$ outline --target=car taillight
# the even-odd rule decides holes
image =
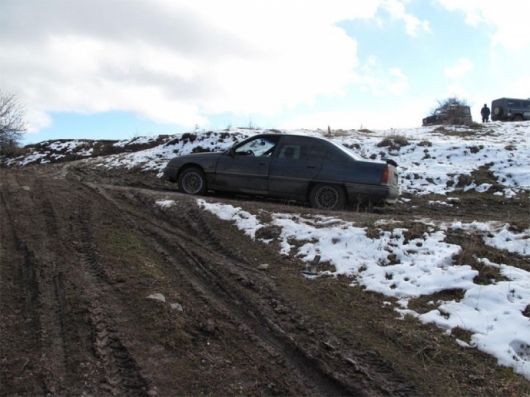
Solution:
[[[381,181],[381,185],[389,185],[390,173],[390,169],[387,167],[386,166],[383,170]]]

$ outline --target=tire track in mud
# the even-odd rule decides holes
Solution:
[[[157,264],[170,280],[168,286],[180,288],[197,308],[186,321],[193,327],[206,317],[199,314],[204,309],[224,326],[223,332],[235,330],[244,342],[245,352],[256,355],[255,364],[264,365],[265,381],[278,382],[282,394],[325,395],[414,395],[403,391],[405,382],[389,369],[386,373],[375,356],[354,354],[347,357],[333,336],[308,323],[302,314],[290,305],[276,289],[274,282],[231,246],[225,247],[219,231],[209,225],[207,216],[190,199],[191,206],[182,205],[169,212],[156,209],[153,197],[162,193],[143,189],[83,183],[75,179],[52,179],[49,175],[27,172],[4,176],[1,182],[1,207],[8,216],[2,218],[2,236],[6,236],[12,257],[20,261],[18,278],[24,297],[19,304],[30,321],[23,326],[35,340],[24,347],[36,351],[30,359],[35,373],[25,375],[31,386],[12,390],[31,390],[31,394],[48,394],[138,396],[156,396],[157,371],[163,370],[162,365],[150,363],[148,353],[160,347],[153,345],[139,350],[137,344],[145,339],[115,315],[134,311],[133,303],[124,300],[127,296],[142,299],[141,292],[122,294],[119,289],[137,285],[138,273],[131,273],[132,284],[116,284],[114,262],[99,251],[99,231],[103,220],[110,219],[121,229],[128,228],[146,243],[146,247],[167,259]],[[242,368],[233,371],[251,379],[253,375]],[[42,355],[55,357],[53,362],[37,361]],[[165,388],[176,385],[161,375]],[[254,389],[266,394],[275,392],[265,389]],[[329,336],[337,348],[325,342]],[[315,335],[308,335],[308,329],[317,331]],[[6,372],[15,373],[11,367]]]
[[[69,281],[65,272],[74,258],[70,254],[69,240],[60,232],[65,229],[64,224],[57,215],[54,203],[54,197],[57,192],[53,183],[36,175],[25,172],[13,172],[8,177],[10,182],[2,183],[2,203],[5,208],[11,236],[8,240],[14,242],[16,252],[22,253],[21,279],[18,287],[24,290],[27,310],[25,323],[22,332],[34,336],[36,343],[25,347],[33,352],[34,359],[29,361],[30,365],[38,367],[36,377],[43,394],[53,394],[67,389],[70,384],[82,383],[78,367],[80,342],[79,321],[71,311],[65,285]],[[16,224],[12,218],[16,216]]]
[[[18,173],[2,173],[1,189],[2,193],[2,249],[6,251],[5,242],[12,242],[12,247],[17,253],[18,263],[11,263],[12,268],[18,273],[12,278],[6,263],[2,265],[2,279],[6,278],[10,279],[13,292],[6,297],[3,284],[2,301],[9,301],[14,298],[12,310],[16,310],[18,302],[22,301],[22,319],[23,323],[20,329],[28,348],[27,353],[19,350],[17,345],[13,347],[3,346],[7,342],[2,339],[2,356],[11,358],[12,362],[16,362],[18,358],[8,354],[3,350],[14,350],[18,355],[26,357],[26,364],[34,365],[48,354],[54,354],[46,337],[46,308],[43,302],[42,284],[40,277],[43,272],[41,262],[36,247],[28,245],[28,241],[33,241],[28,236],[31,228],[40,229],[34,225],[38,221],[39,209],[29,193],[31,188],[20,181],[21,177]],[[32,389],[31,393],[39,392],[46,394],[55,390],[55,381],[49,371],[40,369],[33,379],[24,380],[26,374],[23,369],[19,374],[23,380],[15,386],[12,381],[8,386],[28,390]],[[30,220],[22,217],[21,208],[29,207],[33,209]]]
[[[359,357],[355,359],[341,355],[338,350],[328,345],[323,348],[319,341],[309,342],[307,337],[302,341],[297,340],[297,336],[283,329],[281,321],[292,322],[293,318],[281,320],[281,314],[291,313],[290,310],[285,311],[286,303],[278,301],[278,293],[270,289],[268,281],[260,281],[259,286],[252,282],[253,277],[261,277],[258,270],[249,267],[248,263],[236,253],[223,247],[215,232],[208,224],[198,208],[188,208],[173,214],[177,219],[152,219],[142,213],[127,211],[128,218],[145,235],[150,237],[173,265],[175,271],[188,280],[195,290],[203,296],[225,316],[233,319],[249,338],[283,366],[313,393],[333,396],[340,395],[361,396],[377,394],[411,395],[412,389],[399,375],[392,372],[390,366],[381,374],[370,368],[369,362],[358,363]],[[380,380],[381,384],[371,391],[367,391],[364,385],[354,383],[355,376],[350,377],[341,371],[348,367],[350,373],[374,381]],[[335,369],[336,365],[316,357],[312,352],[320,352],[328,350],[328,357],[337,356],[342,363]],[[366,356],[364,361],[373,361],[374,368],[382,369],[381,362]],[[127,200],[136,201],[136,205],[154,205],[154,203],[146,203],[127,195]],[[118,199],[107,191],[104,196],[112,196],[115,203]],[[218,269],[227,269],[228,275],[224,275]],[[266,299],[267,295],[276,297],[276,299]],[[119,205],[123,209],[127,205]]]
[[[317,359],[310,351],[321,350],[326,350],[330,353],[328,360],[334,355],[338,357],[342,363],[347,363],[355,372],[376,385],[376,389],[384,394],[401,395],[411,395],[410,385],[405,385],[402,377],[393,373],[390,365],[386,364],[375,354],[363,354],[353,358],[340,352],[338,348],[327,342],[306,343],[297,341],[289,333],[282,329],[282,315],[290,317],[283,320],[293,322],[292,314],[294,310],[284,301],[278,301],[279,297],[277,292],[268,291],[264,294],[276,296],[274,299],[268,299],[267,303],[268,307],[254,304],[243,295],[237,294],[238,300],[244,302],[244,306],[254,310],[254,314],[258,314],[259,322],[268,325],[270,330],[274,330],[281,340],[273,340],[272,344],[276,346],[278,350],[291,358],[296,366],[303,371],[305,376],[311,379],[318,379],[318,383],[325,387],[330,379],[333,383],[332,387],[340,386],[339,395],[370,395],[353,383],[344,375],[334,370],[321,360]],[[183,212],[185,217],[190,217],[197,228],[198,235],[207,235],[214,248],[226,252],[233,257],[238,257],[230,250],[226,250],[221,244],[216,232],[208,225],[199,208],[191,208]],[[227,281],[208,261],[201,261],[201,266],[205,271],[213,274],[216,279]],[[256,288],[250,279],[237,279],[252,290]],[[256,275],[261,275],[260,271],[239,264],[247,273],[251,272]],[[269,334],[261,332],[259,336],[267,341]],[[329,334],[325,339],[334,339]],[[325,378],[319,380],[318,375],[322,376]],[[335,391],[331,390],[331,395],[335,395]],[[264,329],[258,325],[257,330]]]
[[[89,331],[82,314],[73,312],[69,300],[79,301],[87,287],[77,282],[78,275],[75,271],[81,259],[74,249],[75,237],[71,230],[76,224],[73,220],[76,209],[71,206],[70,197],[74,197],[82,191],[82,186],[67,184],[60,180],[35,178],[31,187],[32,198],[38,213],[43,219],[42,236],[43,243],[39,279],[41,286],[39,295],[47,299],[41,299],[41,322],[43,326],[43,343],[46,347],[45,355],[55,358],[46,364],[46,372],[49,379],[47,389],[53,393],[60,390],[73,393],[80,389],[84,392],[91,390],[93,386],[85,380],[86,372],[82,370],[84,364],[93,361],[93,355],[87,335]]]
[[[54,250],[47,250],[39,262],[39,278],[40,284],[39,295],[43,297],[40,301],[40,319],[42,327],[42,346],[45,354],[50,357],[58,358],[48,362],[49,367],[48,371],[49,383],[48,388],[52,393],[58,389],[62,379],[71,378],[73,374],[67,369],[71,367],[70,357],[74,357],[74,352],[69,341],[76,338],[74,327],[70,325],[70,317],[64,289],[64,275],[61,271],[64,264],[64,252],[58,252]],[[38,179],[35,179],[31,187],[31,195],[37,214],[42,218],[40,226],[47,239],[58,241],[62,240],[59,223],[49,196]]]
[[[25,312],[25,317],[30,319],[31,327],[35,336],[40,335],[40,324],[39,319],[36,313],[38,306],[38,286],[35,265],[36,261],[34,252],[27,247],[22,240],[17,232],[17,228],[13,219],[13,209],[10,204],[13,199],[19,196],[22,186],[15,174],[2,173],[3,178],[0,185],[1,191],[1,207],[0,218],[2,222],[1,232],[3,246],[6,242],[13,241],[15,249],[22,254],[21,257],[19,274],[22,282]],[[35,340],[35,346],[38,346],[38,336]]]
[[[2,376],[1,389],[25,395],[79,395],[97,390],[96,395],[131,396],[145,396],[148,391],[146,382],[139,373],[134,361],[111,326],[112,322],[103,310],[99,300],[90,300],[92,292],[108,285],[92,244],[90,229],[76,227],[88,224],[90,215],[85,209],[92,203],[88,200],[82,201],[78,208],[72,208],[71,204],[91,191],[80,184],[54,180],[42,175],[17,171],[2,173],[0,202],[2,218],[2,253],[11,258],[17,258],[17,263],[2,263],[2,306],[16,313],[18,305],[23,315],[22,319],[15,318],[20,328],[2,324],[2,356],[9,359],[0,360]],[[84,283],[83,272],[78,266],[88,262],[90,284]],[[7,346],[8,341],[21,338],[25,339],[22,346]],[[93,375],[101,380],[94,385],[86,376]],[[69,301],[73,299],[79,305],[74,312]],[[83,241],[80,256],[74,247]],[[86,311],[90,313],[87,326]],[[21,361],[26,362],[19,370]],[[89,308],[84,302],[90,301]]]
[[[107,393],[113,396],[155,396],[155,392],[149,389],[149,383],[141,374],[138,366],[134,359],[122,342],[120,334],[113,325],[111,314],[106,311],[105,307],[110,297],[96,291],[105,291],[111,287],[103,265],[98,258],[96,246],[93,242],[93,234],[91,226],[91,219],[92,203],[85,200],[79,200],[76,223],[80,226],[77,231],[80,244],[80,250],[83,257],[82,261],[88,270],[87,281],[99,288],[87,288],[87,293],[90,306],[88,310],[90,314],[90,323],[93,329],[93,346],[103,372],[101,377],[99,386],[100,392]]]
[[[318,390],[317,394],[333,396],[343,395],[362,396],[367,395],[360,390],[347,386],[320,370],[316,364],[290,343],[280,327],[265,319],[259,309],[242,294],[237,291],[234,281],[229,281],[211,266],[206,265],[205,254],[216,258],[216,263],[229,266],[226,257],[210,247],[210,242],[198,238],[205,234],[213,234],[212,230],[207,231],[199,226],[205,222],[197,222],[199,215],[198,211],[191,217],[188,210],[180,213],[170,226],[167,222],[129,211],[125,215],[132,224],[146,236],[150,236],[153,242],[172,265],[173,269],[190,284],[197,294],[207,301],[210,306],[216,307],[218,312],[235,323],[239,329],[244,330],[244,334],[288,370],[294,380],[297,376],[301,385],[305,385],[306,390]],[[107,191],[104,195],[118,206],[117,199]],[[238,283],[249,278],[242,278],[235,276]],[[127,200],[134,201],[129,195]],[[127,205],[119,205],[123,209]],[[174,225],[182,225],[183,229]]]

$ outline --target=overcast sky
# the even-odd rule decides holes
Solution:
[[[479,120],[482,105],[502,96],[530,98],[530,36],[528,32],[528,0],[362,0],[122,0],[0,0],[0,89],[16,94],[25,107],[29,130],[26,143],[59,138],[123,139],[141,135],[234,127],[251,127],[289,129],[308,128],[381,129],[417,126],[435,106],[437,101],[455,95],[471,103],[474,120]]]

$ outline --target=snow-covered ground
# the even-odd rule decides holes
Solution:
[[[530,272],[501,263],[495,263],[486,258],[476,258],[486,265],[498,268],[507,281],[496,281],[488,285],[477,285],[472,281],[478,272],[468,265],[456,266],[451,258],[461,250],[460,246],[444,242],[447,229],[457,229],[480,234],[486,243],[498,249],[517,253],[530,260],[530,229],[518,233],[510,232],[510,225],[493,222],[482,222],[438,224],[425,220],[432,227],[423,237],[408,241],[404,237],[405,229],[396,223],[392,231],[381,231],[378,238],[367,237],[365,228],[337,218],[320,216],[314,217],[276,213],[268,224],[262,224],[255,215],[233,206],[198,199],[198,203],[205,210],[234,223],[254,240],[259,228],[274,225],[281,228],[281,251],[310,262],[318,255],[335,266],[334,275],[349,275],[358,284],[387,296],[398,298],[398,304],[395,309],[400,316],[413,315],[423,322],[431,322],[450,332],[455,326],[468,331],[473,335],[469,341],[457,340],[460,346],[479,349],[496,357],[501,365],[513,367],[514,371],[530,378],[530,319],[522,314],[530,302]],[[369,136],[354,133],[335,139],[350,147],[359,144],[365,157],[377,154],[379,158],[389,155],[399,163],[402,191],[416,194],[435,193],[446,196],[445,205],[451,205],[451,195],[461,174],[470,175],[473,170],[488,164],[489,168],[506,188],[497,194],[505,195],[509,199],[516,192],[530,191],[530,122],[516,124],[493,123],[483,130],[466,137],[433,133],[433,127],[375,133]],[[461,301],[432,302],[432,310],[421,315],[407,307],[409,299],[423,295],[429,295],[446,289],[460,289],[466,292]],[[377,146],[383,138],[394,135],[405,136],[410,144],[390,151]],[[471,180],[466,188],[484,192],[492,186],[478,185]],[[290,243],[295,239],[303,244],[295,249]],[[521,213],[521,217],[530,217],[530,208]],[[308,134],[323,134],[315,131],[302,131]],[[214,144],[206,141],[202,143],[203,147]],[[189,152],[192,147],[187,147],[182,153]],[[390,263],[389,256],[396,258]]]
[[[399,165],[401,191],[405,193],[424,194],[434,193],[446,195],[455,189],[459,175],[469,175],[480,167],[487,166],[496,176],[501,184],[506,185],[506,191],[497,193],[511,197],[515,191],[530,190],[530,174],[527,169],[530,162],[530,121],[511,123],[493,122],[478,130],[472,130],[467,128],[447,127],[441,133],[436,126],[364,132],[354,130],[331,134],[332,139],[349,147],[366,158],[381,159],[385,157],[393,158]],[[116,155],[90,160],[100,166],[109,168],[120,167],[161,171],[169,159],[175,156],[191,153],[198,147],[212,151],[219,151],[227,149],[237,142],[247,137],[265,132],[264,130],[235,129],[228,131],[197,131],[190,133],[179,134],[167,139],[167,143],[144,151]],[[90,157],[92,153],[83,139],[74,141],[53,143],[49,146],[52,157],[59,158],[65,155],[64,150],[78,148],[77,158]],[[51,154],[46,152],[34,152],[14,162],[21,165],[44,161]],[[115,143],[116,147],[125,148],[129,145],[136,145],[156,140],[156,137],[139,137]],[[401,147],[390,146],[381,146],[382,140],[394,136],[405,137],[409,143]],[[288,132],[319,136],[327,136],[326,131],[316,130],[297,130]],[[489,186],[485,185],[477,186],[472,183],[466,188],[487,191]],[[54,150],[63,150],[63,154],[53,154]]]
[[[219,203],[209,203],[199,198],[199,206],[223,219],[233,222],[250,237],[254,239],[258,228],[274,225],[281,228],[281,252],[292,254],[310,263],[317,255],[334,265],[337,270],[320,274],[346,275],[353,278],[353,285],[362,285],[368,290],[397,298],[396,311],[402,316],[409,313],[424,322],[432,322],[450,332],[455,326],[473,333],[470,341],[457,340],[461,346],[477,348],[495,356],[500,364],[513,367],[514,371],[530,378],[530,319],[522,314],[530,303],[530,272],[500,263],[493,263],[487,258],[476,258],[487,266],[499,268],[501,273],[508,281],[494,281],[488,285],[477,285],[472,280],[479,273],[468,265],[456,265],[451,258],[460,251],[460,246],[444,242],[445,231],[450,228],[467,230],[480,233],[487,244],[499,249],[519,253],[530,260],[530,228],[519,234],[510,232],[507,225],[490,222],[454,223],[437,225],[428,221],[433,226],[422,237],[406,241],[404,235],[406,229],[396,224],[392,231],[380,230],[380,235],[377,239],[366,235],[366,229],[334,217],[296,215],[276,213],[268,224],[261,223],[256,216],[239,208]],[[432,310],[424,314],[419,314],[407,308],[410,298],[453,289],[465,290],[465,297],[459,301],[432,302]],[[296,249],[291,245],[294,239],[303,244]]]
[[[472,333],[470,341],[456,340],[462,347],[479,349],[496,357],[499,364],[512,367],[514,371],[530,379],[530,319],[522,313],[530,304],[530,272],[485,258],[475,258],[483,265],[498,268],[504,278],[487,285],[474,284],[473,280],[477,273],[470,265],[456,265],[452,258],[461,250],[460,245],[445,243],[446,231],[461,230],[480,235],[487,245],[521,255],[530,262],[530,229],[514,233],[510,225],[497,222],[461,222],[439,223],[426,219],[427,232],[420,238],[409,240],[405,238],[406,229],[396,222],[391,228],[381,223],[379,237],[367,236],[366,229],[336,217],[299,215],[275,213],[266,225],[255,215],[233,206],[197,199],[201,208],[235,224],[251,238],[256,239],[256,230],[271,225],[281,228],[281,251],[309,262],[317,255],[334,266],[335,270],[319,274],[346,275],[352,277],[354,283],[398,300],[394,307],[398,316],[413,315],[423,322],[434,323],[449,332],[457,326]],[[366,158],[390,157],[399,164],[401,192],[413,194],[438,194],[444,197],[435,204],[452,206],[451,193],[455,190],[461,175],[469,175],[481,167],[487,167],[504,187],[493,194],[516,200],[516,194],[530,194],[530,122],[508,123],[493,122],[478,130],[449,127],[444,131],[431,127],[368,132],[348,131],[333,134],[332,139],[355,150]],[[123,154],[88,160],[98,167],[124,167],[161,172],[168,159],[176,155],[191,153],[196,147],[213,150],[224,150],[246,137],[263,132],[259,130],[230,130],[176,135],[164,145],[140,152]],[[411,298],[435,293],[447,289],[460,289],[466,292],[460,301],[432,301],[432,311],[420,314],[407,307]],[[470,176],[464,189],[484,193],[493,187],[489,184],[478,183]],[[381,146],[382,141],[396,136],[407,139],[404,145]],[[290,131],[326,137],[326,131],[304,131]],[[525,208],[519,216],[523,219],[530,217],[530,208]],[[171,199],[158,202],[161,207],[171,206]],[[300,242],[296,247],[290,244],[294,239]],[[127,146],[127,140],[116,144]]]

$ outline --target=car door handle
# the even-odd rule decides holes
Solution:
[[[258,164],[262,165],[266,165],[269,163],[265,162],[262,162]]]
[[[308,164],[307,168],[313,169],[317,167],[314,165],[309,165]]]

